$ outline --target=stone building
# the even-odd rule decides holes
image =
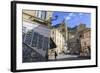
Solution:
[[[34,10],[23,10],[23,17],[24,19],[28,19],[31,18],[29,19],[33,18],[32,19],[36,18],[46,21],[47,19],[48,21],[51,16],[52,18],[52,12],[46,11]]]
[[[70,52],[68,53],[73,54],[77,54],[83,56],[90,56],[91,52],[90,50],[91,50],[90,46],[91,48],[91,32],[90,28],[87,28],[85,24],[81,24],[73,28],[69,28],[68,26],[68,49]]]
[[[23,40],[23,62],[32,62],[43,61],[47,61],[48,59],[48,50],[50,47],[50,40],[51,42],[50,37],[50,27],[49,29],[51,22],[50,24],[50,19],[52,16],[52,12],[42,11],[37,11],[27,10],[23,10],[22,13],[23,17],[22,21],[23,20],[22,30],[23,34],[22,32],[23,36],[22,38]]]
[[[91,32],[90,28],[87,28],[85,29],[81,31],[80,30],[80,35],[81,47],[81,55],[86,56],[90,56],[91,52]]]
[[[77,54],[78,55],[80,51],[80,41],[78,37],[77,30],[77,26],[73,28],[68,28],[68,42],[67,40],[68,44],[68,50],[69,52],[67,53],[72,54]]]
[[[55,48],[55,52],[56,51],[58,55],[63,52],[64,52],[64,47],[68,36],[66,35],[68,35],[67,31],[67,27],[66,27],[64,22],[60,23],[62,24],[59,24],[52,26],[51,31],[51,37],[55,43],[57,47]]]
[[[79,55],[80,53],[81,47],[80,34],[79,33],[85,29],[86,29],[86,25],[84,24],[79,24],[79,25],[72,28],[70,27],[68,27],[68,49],[70,54],[75,54]]]

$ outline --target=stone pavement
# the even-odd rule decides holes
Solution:
[[[83,60],[90,59],[90,56],[82,56],[76,55],[64,54],[59,54],[56,58],[56,60],[54,55],[50,57],[51,58],[47,61],[60,61],[65,60],[63,61],[72,60]]]
[[[79,56],[77,55],[68,55],[64,54],[60,54],[55,58],[58,59],[62,59],[73,58],[77,58]]]

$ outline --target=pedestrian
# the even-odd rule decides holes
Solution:
[[[55,53],[55,60],[57,56],[56,50]]]

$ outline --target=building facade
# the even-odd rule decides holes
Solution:
[[[68,27],[68,50],[70,54],[75,54],[80,55],[81,48],[81,44],[80,35],[81,31],[85,30],[86,28],[85,24],[79,24],[79,25],[72,28]]]
[[[52,26],[51,33],[51,37],[57,46],[55,49],[55,51],[57,52],[58,56],[59,54],[64,52],[64,47],[66,43],[68,32],[67,33],[67,28],[64,23],[60,23],[62,24],[58,24],[54,26]]]
[[[22,38],[23,40],[23,62],[34,62],[43,61],[47,61],[48,59],[48,50],[50,47],[50,31],[49,24],[50,26],[50,22],[49,18],[50,19],[52,15],[52,12],[40,11],[39,11],[23,10],[22,12],[23,18],[22,33],[23,31],[22,35],[23,34]]]
[[[81,55],[86,56],[90,56],[91,52],[91,32],[90,28],[88,28],[84,29],[84,30],[80,32],[80,36],[81,46]]]
[[[34,19],[34,18],[37,18],[46,21],[49,20],[52,17],[52,14],[53,12],[49,12],[49,11],[40,11],[40,10],[23,10],[23,17],[24,19],[29,19],[30,18],[31,19],[31,18]],[[33,18],[32,17],[33,17]]]
[[[70,54],[78,54],[80,56],[90,56],[91,52],[91,32],[90,28],[88,28],[84,25],[86,24],[79,24],[79,25],[73,28],[68,28],[68,50]]]
[[[77,26],[73,28],[68,28],[68,53],[71,54],[77,54],[78,55],[80,51],[80,41],[78,37],[77,28]]]

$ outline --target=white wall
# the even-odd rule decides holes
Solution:
[[[11,54],[10,49],[10,1],[12,0],[1,0],[0,3],[0,26],[1,24],[0,29],[0,34],[1,32],[0,39],[0,73],[11,73],[10,70],[10,52]],[[86,68],[82,69],[84,68],[78,69],[73,69],[59,70],[46,71],[42,71],[42,72],[41,71],[35,72],[33,73],[50,73],[54,72],[55,73],[59,72],[57,73],[99,73],[100,71],[100,67],[97,68]],[[95,5],[98,5],[100,8],[100,0],[34,0],[32,1],[43,2],[51,2],[64,3],[68,3],[71,4],[69,3],[78,4]],[[98,51],[100,52],[100,48],[99,50],[100,46],[99,45]],[[100,25],[97,26],[100,28]],[[99,58],[99,62],[100,61],[100,57]],[[99,12],[97,13],[100,13],[100,9]],[[99,33],[99,38],[100,36],[100,35]],[[100,14],[98,15],[99,16],[100,16]],[[99,39],[97,40],[100,40],[100,38]],[[34,72],[30,72],[31,73],[32,73]],[[99,19],[100,19],[100,18],[97,18]],[[99,55],[100,56],[100,53],[99,54]],[[98,65],[100,66],[100,64]],[[100,32],[100,29],[99,30]],[[99,42],[100,44],[100,41]]]

